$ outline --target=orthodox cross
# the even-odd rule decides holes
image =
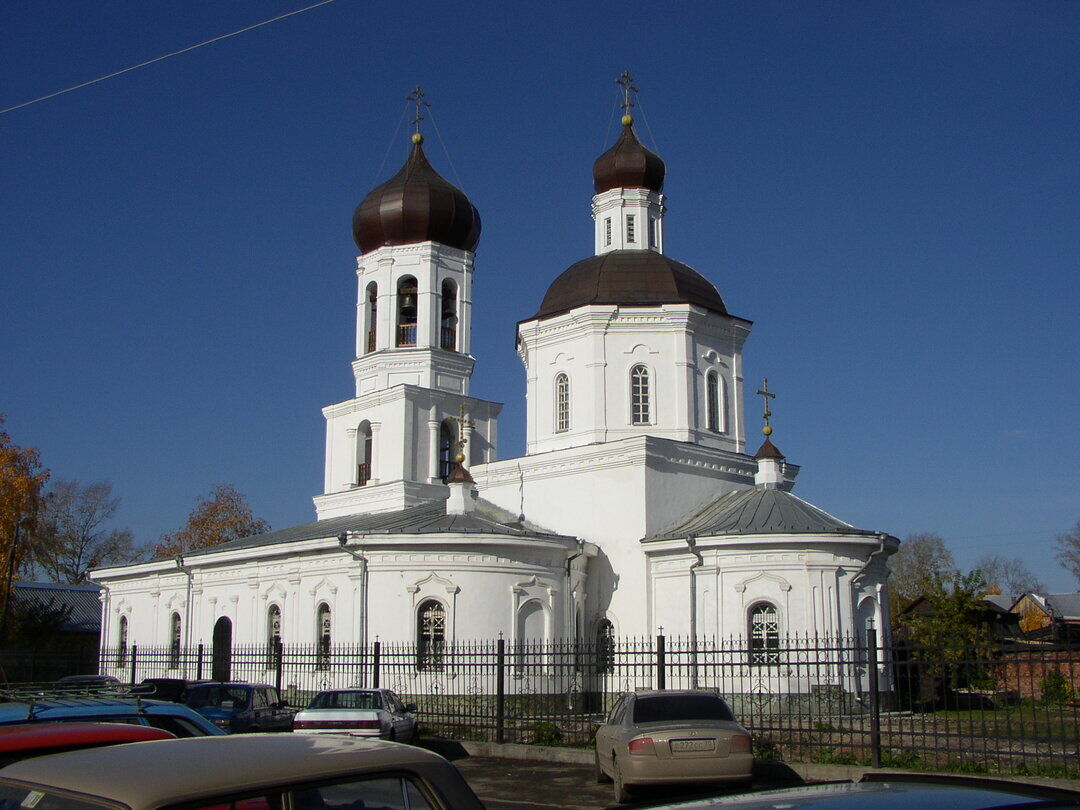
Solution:
[[[472,429],[476,424],[474,420],[466,418],[466,413],[465,404],[460,404],[460,417],[450,417],[458,426],[459,439],[455,443],[458,449],[455,459],[458,463],[464,463],[466,457],[464,453],[464,449],[468,441],[465,435],[465,428]]]
[[[424,119],[423,108],[430,108],[431,104],[424,100],[425,93],[422,90],[419,84],[413,90],[405,99],[415,105],[416,116],[412,122],[415,127],[416,134],[420,133],[420,122]]]
[[[631,93],[638,93],[638,88],[632,84],[634,80],[628,70],[624,70],[620,76],[614,81],[622,87],[624,98],[622,106],[625,115],[629,115],[631,107],[636,106],[631,100]]]
[[[756,393],[762,396],[764,401],[764,408],[763,418],[765,422],[765,426],[762,431],[767,436],[773,432],[769,421],[772,415],[769,400],[777,396],[773,393],[769,392],[767,378],[763,378],[763,388],[756,391]]]

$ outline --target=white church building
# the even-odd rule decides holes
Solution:
[[[500,404],[473,396],[470,385],[474,253],[482,230],[479,214],[463,192],[438,175],[425,156],[419,131],[401,171],[365,196],[352,219],[358,249],[354,389],[346,400],[327,406],[323,491],[314,498],[316,520],[167,559],[96,570],[92,578],[102,585],[102,646],[291,643],[369,643],[375,639],[430,645],[502,636],[509,642],[666,635],[773,640],[802,634],[839,635],[887,625],[886,558],[898,548],[895,536],[854,527],[791,494],[798,471],[768,438],[748,454],[744,387],[742,352],[752,322],[731,314],[717,289],[704,275],[667,255],[664,234],[664,162],[639,142],[629,113],[616,143],[595,161],[591,214],[595,224],[593,254],[554,276],[542,302],[524,302],[516,346],[526,372],[526,455],[502,460],[497,453]]]

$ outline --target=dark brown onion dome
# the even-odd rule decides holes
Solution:
[[[679,303],[692,304],[724,315],[728,314],[725,304],[714,286],[691,267],[652,250],[616,250],[582,260],[572,265],[551,283],[535,318],[545,318],[588,304],[631,306],[648,306]]]
[[[659,193],[662,189],[666,172],[665,164],[660,157],[643,146],[638,139],[631,123],[623,126],[622,132],[616,144],[598,158],[593,166],[594,187],[597,194],[616,188],[644,188]]]
[[[756,459],[768,459],[785,460],[785,457],[779,449],[773,444],[769,438],[766,438],[754,457]]]
[[[409,158],[396,175],[367,194],[354,213],[352,223],[353,237],[362,254],[389,245],[401,245],[432,241],[454,248],[475,251],[481,232],[480,216],[465,194],[437,173],[426,158],[421,143],[414,142]]]

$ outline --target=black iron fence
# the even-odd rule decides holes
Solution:
[[[685,639],[666,637],[606,640],[597,644],[576,642],[512,643],[501,640],[436,644],[235,645],[228,649],[131,646],[101,651],[101,671],[132,682],[151,677],[236,679],[276,684],[290,703],[303,706],[319,690],[350,686],[391,688],[406,702],[414,703],[427,730],[454,738],[586,745],[619,694],[634,689],[709,688],[721,693],[754,736],[758,757],[980,773],[1008,772],[1080,778],[1080,649],[1046,645],[1005,645],[947,648],[879,647],[871,630],[869,639],[808,637],[762,641]]]

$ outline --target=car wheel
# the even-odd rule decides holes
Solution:
[[[391,728],[386,738],[389,741],[396,741],[396,733],[395,729]]]
[[[612,778],[614,791],[615,802],[622,803],[628,802],[632,799],[629,787],[625,784],[617,758],[613,756],[613,774]]]
[[[598,783],[607,783],[611,781],[611,779],[603,770],[599,758],[598,751],[594,752],[595,776],[595,781]]]

